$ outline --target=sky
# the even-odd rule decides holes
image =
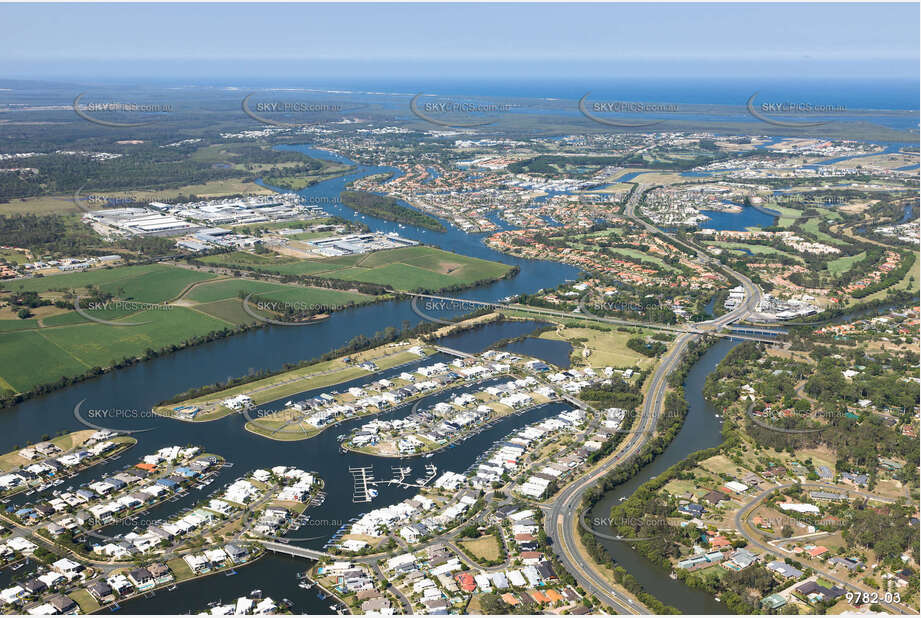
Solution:
[[[919,77],[919,4],[332,4],[262,4],[0,4],[0,23],[4,24],[0,45],[0,77],[120,76],[177,77],[240,75],[263,76],[309,74],[400,75],[447,72],[472,75],[630,73],[637,76],[732,75],[736,74]]]

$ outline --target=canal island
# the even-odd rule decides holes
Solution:
[[[283,28],[271,7],[128,6],[102,18],[86,6],[0,5],[0,14],[27,34],[0,41],[17,72],[0,76],[0,611],[9,615],[526,614],[917,614],[919,610],[919,170],[916,31],[917,5],[728,6],[658,5],[385,6],[285,5]],[[374,63],[351,75],[354,59],[410,58],[398,80]],[[180,63],[158,61],[145,30],[196,33],[156,39]],[[219,17],[247,32],[229,52],[213,23]],[[826,58],[861,58],[836,78],[822,73]],[[482,56],[475,78],[422,78],[411,74],[454,75]],[[789,24],[810,24],[807,41],[793,40]],[[277,51],[297,62],[257,60]],[[453,60],[439,54],[478,45]]]

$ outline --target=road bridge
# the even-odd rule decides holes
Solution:
[[[733,331],[746,334],[765,336],[779,336],[788,334],[788,331],[779,329],[773,329],[750,326],[742,325],[732,325],[728,327]]]
[[[465,305],[469,307],[484,307],[556,317],[601,322],[615,325],[664,331],[679,335],[687,334],[706,335],[737,340],[740,339],[758,341],[766,343],[778,343],[773,337],[784,333],[767,329],[756,332],[719,330],[721,324],[706,323],[684,326],[677,326],[597,316],[587,312],[566,312],[522,305],[459,299],[429,294],[406,293],[412,297],[455,303],[459,309]],[[470,354],[442,346],[435,346],[439,351],[456,356],[471,358]],[[427,316],[419,310],[420,315],[429,319],[436,319],[431,316]]]
[[[286,555],[314,560],[318,560],[326,558],[336,558],[333,555],[319,551],[282,543],[269,541],[259,541],[267,550],[272,552]]]
[[[444,346],[435,345],[434,348],[440,352],[450,355],[455,356],[462,358],[472,358],[473,355],[456,349]]]

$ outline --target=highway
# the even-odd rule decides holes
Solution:
[[[611,587],[610,583],[590,562],[583,559],[578,550],[578,523],[581,516],[580,508],[583,494],[612,469],[638,451],[651,437],[665,396],[668,376],[676,367],[688,345],[697,335],[693,334],[683,334],[676,339],[674,345],[654,372],[639,421],[639,426],[619,448],[607,463],[588,475],[569,485],[561,492],[545,517],[545,526],[547,533],[554,541],[554,548],[564,566],[579,582],[583,588],[620,613],[649,613],[647,609]]]
[[[676,326],[664,324],[598,316],[592,314],[585,309],[583,304],[579,311],[568,312],[524,305],[464,299],[423,293],[405,292],[399,293],[417,299],[428,299],[456,303],[457,307],[466,306],[508,310],[560,318],[577,318],[581,320],[601,322],[610,324],[664,331],[679,334],[691,333],[700,335],[705,334],[713,336],[738,340],[760,341],[766,343],[777,343],[777,338],[732,331],[721,331],[720,329],[736,320],[743,319],[758,302],[753,299],[760,293],[755,285],[741,274],[735,274],[750,285],[751,299],[730,312],[713,320],[700,322],[683,326]],[[431,321],[439,321],[414,305],[413,310],[422,317]],[[444,321],[445,325],[453,322]],[[761,329],[763,333],[769,331]]]
[[[700,323],[699,328],[678,335],[671,348],[662,359],[652,376],[646,393],[638,427],[607,461],[592,473],[575,481],[563,489],[545,516],[544,524],[548,536],[553,539],[553,547],[563,565],[578,581],[583,588],[619,613],[639,614],[651,612],[614,587],[591,560],[585,560],[579,550],[579,522],[582,515],[580,511],[583,496],[588,489],[598,482],[609,472],[641,449],[653,435],[667,390],[667,378],[678,365],[689,344],[709,327],[716,331],[749,315],[760,302],[762,292],[754,283],[742,274],[724,267],[729,274],[740,282],[746,293],[744,302],[731,311],[710,321]],[[625,215],[653,233],[662,234],[660,230],[636,217],[635,208],[645,189],[641,184],[631,195],[625,208]],[[712,259],[698,248],[666,235],[672,241],[683,245],[697,253],[700,259],[712,264]]]

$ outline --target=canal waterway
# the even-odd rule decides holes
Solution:
[[[167,519],[254,469],[280,465],[295,466],[317,473],[325,482],[326,499],[323,506],[307,510],[312,522],[291,535],[301,539],[292,543],[318,549],[344,524],[366,511],[411,497],[416,490],[383,485],[373,503],[353,503],[350,466],[373,466],[376,479],[388,479],[397,460],[340,452],[336,437],[367,421],[355,418],[304,442],[275,442],[243,430],[246,419],[236,414],[209,423],[186,423],[150,415],[151,407],[181,391],[260,370],[272,370],[337,349],[356,335],[370,336],[390,326],[418,324],[422,319],[407,301],[392,301],[334,313],[326,322],[300,327],[268,327],[184,350],[108,374],[23,403],[0,414],[0,453],[39,440],[42,433],[85,429],[73,412],[78,404],[85,418],[94,409],[93,422],[118,430],[148,430],[134,435],[140,442],[117,461],[94,468],[69,482],[78,484],[118,470],[164,446],[190,443],[226,458],[234,466],[221,471],[214,484],[144,514],[144,519]],[[338,195],[352,179],[395,169],[359,165],[354,173],[307,188],[299,193],[336,216],[364,222],[374,231],[392,232],[455,252],[520,266],[518,276],[461,293],[456,297],[492,301],[553,286],[577,277],[578,269],[558,263],[520,259],[500,254],[483,245],[481,235],[468,235],[448,224],[443,234],[358,214],[338,203]],[[258,588],[276,600],[292,599],[296,613],[330,613],[330,600],[318,598],[316,591],[297,589],[296,574],[309,568],[310,562],[270,555],[230,577],[219,575],[180,585],[177,590],[124,603],[123,610],[132,613],[182,613],[204,609],[210,601],[228,601]],[[640,473],[638,483],[694,451],[717,443],[720,425],[700,402],[693,400],[705,376],[730,347],[720,342],[699,362],[689,377],[687,391],[692,400],[688,423],[664,455]],[[424,476],[424,464],[434,464],[440,471],[462,472],[486,449],[513,430],[569,408],[554,402],[501,420],[463,442],[462,447],[445,449],[426,459],[413,459],[403,462],[413,468],[409,478]],[[710,607],[695,593],[657,573],[622,545],[611,553],[657,596],[688,611],[712,613],[721,607]],[[526,335],[540,324],[536,322],[504,322],[453,337],[443,342],[453,348],[478,352],[497,341]],[[510,347],[562,364],[570,352],[553,342],[528,339]],[[292,147],[313,156],[349,162],[340,156],[306,146]],[[631,492],[633,485],[628,483],[611,494],[604,503]],[[470,311],[468,307],[436,315],[442,320]]]

